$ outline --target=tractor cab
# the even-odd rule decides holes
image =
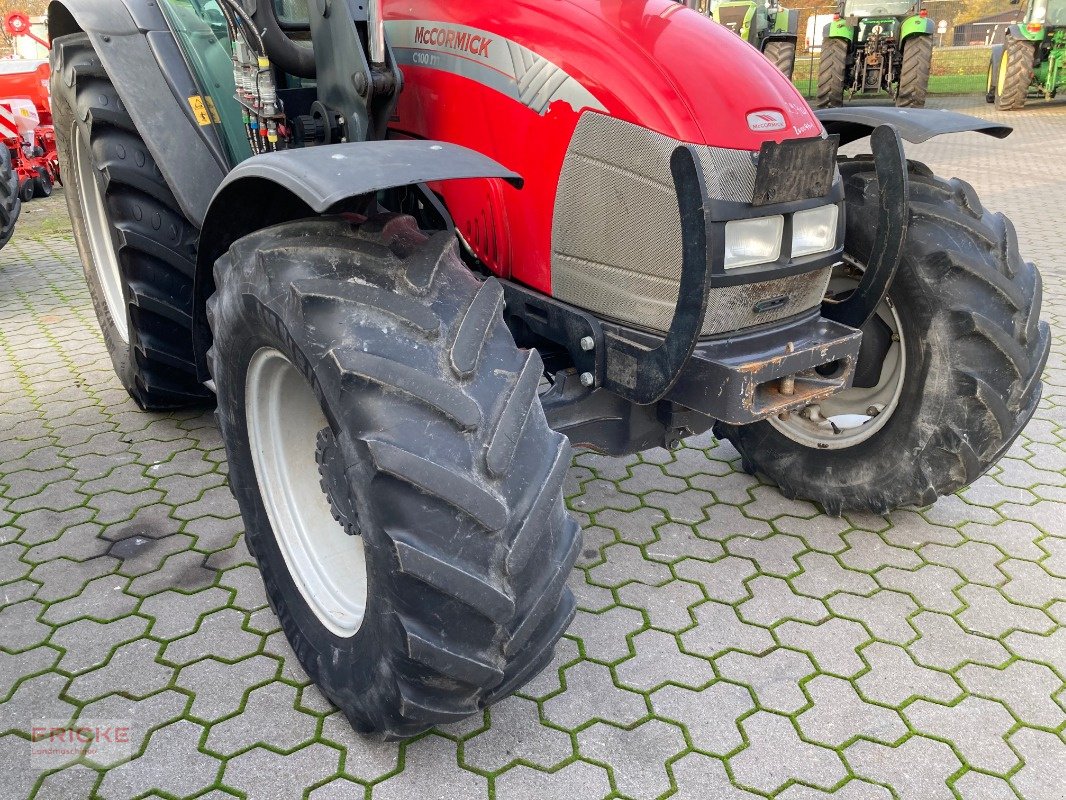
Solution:
[[[919,13],[916,3],[911,0],[847,0],[841,9],[843,18],[856,29],[856,41],[864,42],[874,37],[882,39],[898,39],[900,32],[900,28],[904,20]]]

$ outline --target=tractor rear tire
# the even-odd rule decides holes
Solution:
[[[62,173],[67,181],[66,199],[89,290],[116,373],[135,401],[144,409],[168,409],[209,403],[211,393],[197,381],[192,342],[193,281],[198,231],[184,216],[86,35],[78,32],[53,41],[51,83],[55,129]]]
[[[779,71],[791,80],[793,76],[796,57],[796,42],[787,40],[772,40],[766,43],[763,52],[765,57],[775,64]]]
[[[926,103],[930,77],[933,48],[933,39],[928,35],[913,35],[904,42],[900,75],[895,103],[897,107],[923,108]]]
[[[735,444],[749,473],[760,472],[776,482],[786,496],[816,501],[832,516],[850,510],[884,514],[899,507],[923,507],[974,482],[1009,448],[1033,414],[1041,395],[1041,374],[1049,354],[1050,328],[1040,320],[1041,278],[1035,266],[1022,260],[1013,226],[1004,216],[985,210],[972,187],[962,181],[937,179],[925,166],[911,162],[911,222],[900,267],[884,308],[897,319],[903,357],[895,403],[870,417],[865,438],[858,427],[843,431],[843,436],[855,436],[848,445],[836,424],[822,423],[822,434],[802,435],[803,413],[744,427],[719,426],[717,431]],[[860,263],[868,263],[878,223],[878,185],[872,160],[866,158],[841,161],[846,188],[848,253]],[[890,363],[887,358],[873,371],[884,373]]]
[[[1001,59],[996,91],[996,107],[1002,111],[1016,110],[1024,107],[1028,93],[1034,74],[1035,44],[1022,39],[1008,38]]]
[[[820,57],[816,103],[816,108],[830,108],[843,106],[847,56],[849,44],[845,40],[838,38],[831,38],[823,43]]]
[[[230,483],[244,516],[247,544],[260,566],[268,596],[305,671],[363,734],[397,740],[469,716],[520,688],[547,664],[576,607],[566,583],[580,546],[580,529],[563,504],[562,486],[570,461],[570,443],[548,427],[537,391],[544,369],[538,352],[519,350],[502,319],[503,291],[496,279],[480,280],[460,261],[456,237],[445,232],[426,238],[410,216],[384,215],[360,225],[350,217],[313,219],[278,225],[240,239],[217,263],[208,314],[214,338],[208,359],[218,392],[218,417],[229,455]],[[300,520],[314,510],[333,527],[318,525],[316,540],[328,558],[301,557]],[[279,370],[286,372],[284,391],[271,394]],[[336,587],[317,594],[305,587]]]
[[[8,243],[13,235],[15,226],[21,212],[21,201],[17,176],[13,168],[10,153],[7,147],[0,143],[0,250]]]

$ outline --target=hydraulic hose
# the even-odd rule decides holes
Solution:
[[[285,72],[300,78],[312,79],[316,77],[316,65],[313,49],[296,44],[281,28],[277,18],[273,0],[259,0],[255,4],[255,11],[251,13],[251,17],[258,32],[261,36],[268,58]]]

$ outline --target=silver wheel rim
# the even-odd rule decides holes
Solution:
[[[368,589],[363,539],[348,534],[332,515],[329,501],[321,487],[316,455],[318,433],[329,425],[310,386],[289,359],[276,349],[264,347],[252,357],[246,380],[246,409],[249,441],[259,488],[274,534],[290,574],[301,595],[321,623],[337,636],[348,639],[358,631],[364,617]]]
[[[99,173],[93,162],[91,148],[86,135],[75,122],[72,129],[73,156],[79,200],[84,220],[89,249],[109,313],[119,336],[125,344],[129,342],[128,320],[119,264],[111,233],[111,226],[107,211]]]
[[[897,408],[903,391],[906,368],[906,354],[900,317],[890,299],[886,299],[877,309],[877,315],[891,330],[893,341],[883,363],[879,381],[875,387],[849,389],[799,411],[769,419],[770,425],[790,439],[807,447],[824,450],[846,449],[867,441],[883,429]],[[854,279],[842,275],[833,277],[830,288],[834,292],[839,292],[857,285]]]

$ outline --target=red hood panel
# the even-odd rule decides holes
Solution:
[[[526,0],[498,0],[492,3],[457,3],[432,0],[384,0],[387,20],[433,20],[488,32],[500,37],[489,48],[503,48],[513,41],[560,67],[594,95],[609,114],[683,141],[739,149],[758,150],[763,141],[818,136],[822,129],[806,102],[790,82],[748,44],[703,15],[668,0],[559,0],[549,3]],[[782,130],[752,130],[747,115],[765,110],[782,115]],[[477,43],[481,53],[466,53],[469,58],[485,57],[484,42]]]

